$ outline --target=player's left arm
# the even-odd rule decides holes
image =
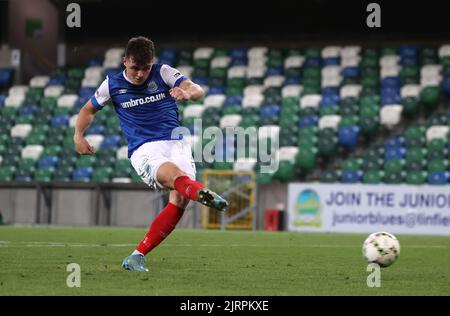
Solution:
[[[205,93],[203,89],[200,85],[196,84],[190,80],[188,79],[182,81],[179,85],[170,89],[170,95],[177,100],[192,100],[194,101],[199,99],[203,97]]]

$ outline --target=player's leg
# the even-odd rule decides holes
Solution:
[[[124,259],[122,266],[126,269],[133,270],[148,271],[145,266],[144,256],[150,252],[164,240],[174,229],[181,218],[187,205],[190,201],[182,197],[176,191],[171,190],[169,194],[169,202],[163,210],[156,217],[151,224],[149,229],[144,238],[137,247],[135,251],[131,255]]]
[[[195,174],[195,169],[188,162],[192,159],[187,156],[187,162],[183,161],[179,161],[180,167],[172,162],[166,162],[160,165],[157,171],[157,181],[162,185],[168,188],[176,190],[181,196],[187,199],[199,202],[207,206],[212,207],[223,212],[228,205],[227,201],[214,192],[207,188],[200,182],[193,180],[193,176],[189,177],[188,173],[192,175]]]
[[[126,269],[132,270],[149,271],[145,267],[145,263],[144,256],[146,255],[162,242],[174,229],[181,218],[187,205],[190,200],[181,197],[179,193],[173,190],[171,190],[169,194],[169,201],[165,208],[158,214],[151,224],[149,229],[144,238],[137,247],[135,251],[131,255],[124,259],[122,266]]]

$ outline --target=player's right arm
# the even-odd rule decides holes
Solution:
[[[75,126],[74,141],[76,151],[80,154],[94,154],[95,152],[94,148],[90,145],[84,137],[84,133],[89,127],[92,123],[94,119],[94,115],[97,110],[93,105],[90,99],[83,107],[80,111],[77,118]]]
[[[94,148],[90,145],[84,137],[85,132],[93,122],[95,113],[102,108],[105,103],[110,99],[108,78],[106,78],[88,102],[83,106],[78,115],[75,126],[74,141],[76,151],[80,154],[94,154],[95,152]]]

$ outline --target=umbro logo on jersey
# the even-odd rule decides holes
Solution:
[[[125,94],[127,91],[127,89],[121,89],[117,92],[120,94]]]

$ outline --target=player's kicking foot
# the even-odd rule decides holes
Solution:
[[[145,266],[145,260],[144,256],[136,254],[137,255],[131,255],[127,257],[123,260],[122,267],[127,270],[134,270],[147,272],[149,271]]]
[[[206,188],[201,188],[198,192],[198,197],[197,201],[209,207],[211,207],[216,209],[220,211],[225,211],[228,206],[228,202],[216,193]]]

